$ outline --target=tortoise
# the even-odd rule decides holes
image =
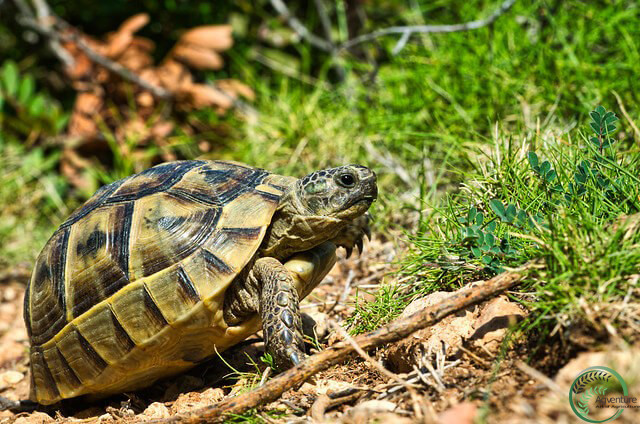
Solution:
[[[100,188],[86,203],[75,211],[53,234],[38,257],[24,298],[24,316],[30,340],[31,400],[45,406],[82,395],[97,398],[148,387],[158,379],[180,373],[262,329],[266,348],[280,370],[290,368],[305,358],[299,302],[324,278],[336,261],[336,249],[342,245],[350,253],[355,245],[362,251],[362,237],[369,234],[367,210],[377,196],[376,174],[365,166],[351,165],[317,171],[300,179],[270,173],[265,170],[234,162],[197,160],[167,162]]]

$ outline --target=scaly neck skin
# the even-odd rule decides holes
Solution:
[[[295,194],[296,190],[292,189],[283,196],[279,207],[275,213],[262,245],[260,256],[268,256],[283,261],[294,253],[308,250],[336,237],[339,232],[347,225],[347,221],[325,216],[310,216]]]

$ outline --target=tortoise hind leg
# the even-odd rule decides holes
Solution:
[[[15,401],[0,395],[0,411],[9,410],[15,414],[35,411],[40,405],[37,403],[29,400],[25,400]]]

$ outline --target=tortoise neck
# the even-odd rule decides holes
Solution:
[[[325,216],[315,216],[306,214],[303,207],[298,201],[295,195],[290,192],[281,200],[281,205],[274,215],[261,247],[260,256],[268,256],[283,261],[295,253],[309,250],[336,237],[340,230],[346,226],[347,222],[339,219]]]

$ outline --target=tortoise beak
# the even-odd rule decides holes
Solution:
[[[362,188],[363,198],[367,200],[371,203],[377,199],[378,194],[377,181],[377,177],[374,171],[367,168],[360,171],[360,179]]]

